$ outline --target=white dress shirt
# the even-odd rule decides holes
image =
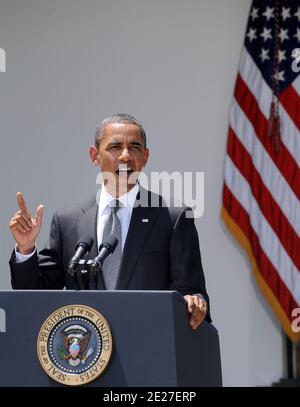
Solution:
[[[137,183],[129,192],[117,198],[121,202],[121,207],[118,209],[117,214],[121,224],[122,240],[122,251],[123,251],[128,232],[129,227],[133,209],[136,198],[139,191],[139,186]],[[103,185],[102,188],[99,200],[97,220],[97,235],[98,249],[102,241],[104,227],[110,213],[110,209],[109,204],[116,199],[108,193]]]

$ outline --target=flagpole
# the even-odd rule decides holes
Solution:
[[[277,382],[272,384],[272,386],[279,387],[300,387],[300,341],[296,342],[292,342],[288,336],[285,336],[286,340],[286,349],[287,371],[287,378],[282,378]]]
[[[286,351],[287,369],[287,379],[293,379],[293,343],[287,335],[286,336]]]
[[[300,382],[300,341],[296,342],[293,342],[292,345],[292,368],[293,380]]]

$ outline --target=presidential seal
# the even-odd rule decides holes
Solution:
[[[58,309],[49,316],[40,329],[37,341],[37,352],[40,363],[45,372],[54,380],[65,385],[76,386],[88,383],[94,380],[100,376],[108,365],[112,351],[112,335],[107,321],[101,313],[96,310],[84,305],[69,305]]]

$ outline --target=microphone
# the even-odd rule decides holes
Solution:
[[[114,236],[110,235],[105,242],[101,243],[99,248],[99,252],[98,254],[93,261],[90,266],[90,271],[92,272],[93,276],[96,276],[98,271],[100,270],[103,262],[106,258],[109,255],[113,253],[118,243],[118,239]]]
[[[89,252],[93,244],[94,240],[93,238],[87,235],[85,235],[80,239],[76,245],[75,250],[76,250],[75,255],[71,258],[68,269],[68,273],[73,276],[74,276],[75,271],[78,263],[81,258]]]

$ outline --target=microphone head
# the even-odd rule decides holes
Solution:
[[[101,243],[100,247],[99,248],[99,252],[103,247],[105,248],[111,253],[113,253],[118,244],[118,239],[113,235],[109,235],[105,242]]]
[[[88,253],[93,245],[94,241],[94,240],[91,236],[85,235],[86,236],[82,236],[79,241],[78,241],[75,248],[76,251],[78,247],[81,247],[85,248],[85,249]]]
[[[86,236],[82,236],[82,237],[77,243],[75,249],[76,253],[75,254],[71,259],[69,263],[68,272],[70,275],[74,276],[75,270],[80,258],[87,254],[90,251],[94,241],[94,239],[87,235]]]

